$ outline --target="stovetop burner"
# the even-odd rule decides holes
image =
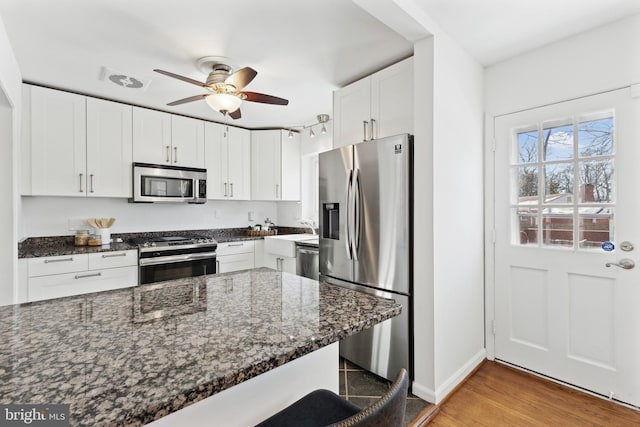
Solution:
[[[189,236],[164,236],[146,237],[130,238],[130,243],[140,246],[141,248],[151,248],[175,246],[185,246],[189,245],[198,247],[199,246],[206,246],[217,245],[217,243],[214,239],[204,235],[193,235]]]

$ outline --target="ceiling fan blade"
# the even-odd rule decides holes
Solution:
[[[257,71],[249,67],[244,67],[231,75],[225,79],[225,83],[232,85],[239,91],[249,84],[257,75]]]
[[[288,105],[289,101],[285,99],[273,96],[260,93],[252,92],[239,92],[243,100],[262,103],[278,105]]]
[[[208,94],[200,94],[202,95],[197,95],[178,100],[167,104],[169,106],[173,106],[191,102],[203,99],[208,96],[210,95]]]
[[[240,108],[239,108],[234,111],[227,114],[233,119],[240,119],[241,117],[241,113]]]
[[[185,82],[193,84],[202,87],[206,87],[206,84],[190,78],[173,73],[166,71],[158,69],[154,69],[154,71],[167,76],[181,80]]]

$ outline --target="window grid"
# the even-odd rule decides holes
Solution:
[[[614,162],[615,130],[613,112],[607,112],[588,116],[574,117],[570,120],[545,121],[515,131],[512,147],[511,190],[512,244],[549,248],[581,250],[599,247],[602,241],[613,240],[615,197]],[[555,148],[550,149],[549,140],[555,129],[565,133],[571,128],[571,156],[560,154],[558,159],[546,158]],[[604,139],[600,143],[608,152],[592,153],[593,146],[584,145],[580,135],[588,132],[588,125],[603,123],[605,128],[609,122],[609,131],[601,131]],[[594,200],[594,186],[583,173],[590,165],[604,173],[607,198],[604,202]],[[565,192],[554,192],[552,186],[562,188],[560,183],[547,182],[549,170],[553,176],[554,167],[561,171],[564,179],[571,179],[571,184],[565,183]],[[531,147],[521,143],[519,138],[522,134],[530,144],[533,132],[537,135],[537,149],[534,154]],[[531,161],[522,158],[521,148],[525,153]],[[600,192],[599,184],[596,188]]]

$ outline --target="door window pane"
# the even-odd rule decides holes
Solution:
[[[527,132],[522,132],[517,134],[517,163],[521,164],[534,163],[538,162],[538,131],[531,131]]]
[[[583,161],[579,162],[580,174],[580,202],[583,203],[612,203],[613,179],[613,163],[612,159],[603,159],[601,160]]]
[[[565,126],[556,127],[545,129],[543,130],[542,153],[545,161],[550,161],[570,159],[574,157],[573,152],[573,125],[567,125]]]
[[[573,208],[550,208],[544,208],[542,217],[543,233],[543,245],[550,246],[558,246],[573,247]]]
[[[609,155],[613,154],[613,118],[610,117],[605,119],[582,122],[578,124],[578,151],[580,157],[587,157]]]
[[[537,203],[538,199],[538,167],[536,166],[517,167],[518,178],[518,203],[528,203],[533,202]]]
[[[572,163],[557,163],[553,164],[544,164],[545,182],[545,203],[573,203],[573,187],[574,171]]]
[[[603,242],[612,241],[613,213],[613,209],[609,207],[583,207],[578,209],[579,245],[582,248],[599,248]]]
[[[516,209],[513,210],[516,221],[516,226],[518,237],[517,242],[522,245],[537,245],[538,239],[538,216],[535,208],[531,209],[525,207]]]

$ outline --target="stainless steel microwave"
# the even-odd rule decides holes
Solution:
[[[133,163],[133,198],[129,201],[146,203],[165,202],[181,202],[202,204],[206,202],[206,169],[170,166],[141,163]]]

